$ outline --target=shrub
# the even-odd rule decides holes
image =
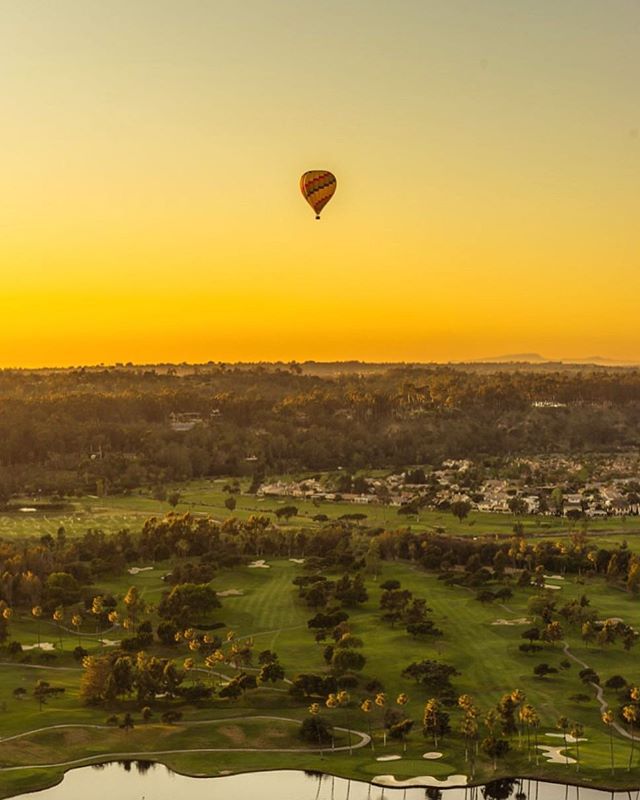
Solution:
[[[359,683],[359,680],[358,676],[352,673],[345,673],[345,674],[338,676],[336,680],[337,686],[339,690],[344,690],[353,689],[357,687]]]
[[[87,650],[80,646],[76,646],[73,651],[73,656],[76,661],[80,662],[89,654]]]
[[[617,690],[624,688],[627,684],[627,681],[620,675],[614,675],[605,682],[605,686],[612,689]]]
[[[533,653],[540,652],[543,648],[543,646],[532,643],[527,644],[523,644],[519,645],[519,650],[526,653]]]
[[[314,715],[304,719],[300,728],[300,738],[304,741],[318,745],[332,742],[332,728],[325,718],[320,715]]]
[[[548,663],[540,663],[534,667],[533,671],[536,676],[542,678],[547,675],[557,673],[558,671],[555,667],[551,667]]]
[[[162,723],[167,724],[174,724],[179,721],[183,717],[182,712],[174,710],[168,710],[162,714],[161,719]]]
[[[7,651],[10,656],[14,656],[20,654],[23,648],[19,641],[10,641],[7,646]]]

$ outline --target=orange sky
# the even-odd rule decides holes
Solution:
[[[640,361],[640,326],[636,325],[640,278],[640,8],[634,0],[617,0],[614,6],[594,0],[482,0],[398,0],[332,0],[319,4],[290,0],[112,2],[22,0],[3,9],[0,73],[4,120],[0,133],[0,256],[4,285],[0,298],[0,366],[142,361],[297,359],[452,360],[534,351],[550,357],[604,356]],[[313,167],[333,170],[339,189],[318,224],[298,192],[298,175]]]

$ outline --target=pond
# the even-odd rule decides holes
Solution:
[[[293,770],[250,773],[211,778],[198,778],[182,776],[162,765],[146,761],[124,761],[70,770],[59,785],[39,792],[17,796],[24,800],[103,800],[174,800],[177,796],[196,800],[322,800],[508,800],[640,800],[640,792],[609,792],[569,785],[527,780],[501,780],[479,787],[441,789],[435,788],[384,788],[366,783],[338,778],[327,775]]]

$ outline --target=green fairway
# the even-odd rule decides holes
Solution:
[[[619,768],[613,780],[609,773],[609,740],[592,687],[585,687],[578,677],[579,665],[560,666],[565,657],[560,642],[533,656],[520,653],[522,625],[493,625],[498,619],[517,620],[527,616],[527,601],[534,589],[517,589],[506,605],[481,603],[464,587],[450,586],[411,564],[386,562],[377,582],[368,579],[369,599],[362,607],[350,611],[352,631],[362,639],[366,662],[360,685],[375,677],[382,682],[391,704],[400,692],[408,694],[407,714],[416,721],[403,758],[391,766],[397,777],[425,774],[442,775],[466,771],[463,743],[457,731],[460,713],[451,708],[453,733],[442,741],[443,760],[426,763],[421,756],[434,745],[421,735],[422,710],[427,696],[422,688],[399,674],[410,662],[430,657],[454,665],[462,673],[453,680],[456,693],[470,693],[484,713],[505,693],[520,688],[541,716],[540,743],[561,745],[546,733],[557,733],[556,722],[561,713],[584,724],[586,741],[581,745],[581,774],[600,784],[635,782],[622,768],[629,756],[630,742],[615,734],[615,754]],[[151,724],[142,723],[135,701],[117,702],[111,710],[85,706],[78,700],[78,683],[82,670],[70,654],[79,641],[91,653],[106,652],[100,638],[116,641],[124,634],[116,628],[97,635],[93,630],[61,630],[55,623],[21,616],[11,621],[11,637],[27,645],[40,641],[55,644],[55,662],[46,664],[38,647],[23,653],[19,661],[0,665],[0,695],[3,738],[57,724],[104,725],[108,714],[130,710],[137,719],[135,729],[128,733],[118,729],[69,729],[63,736],[66,760],[103,753],[195,749],[206,740],[208,748],[232,747],[231,741],[264,750],[302,746],[287,719],[305,719],[308,705],[289,697],[286,683],[251,691],[238,701],[215,700],[184,708],[184,724],[160,727],[156,721],[167,703],[158,699]],[[299,672],[327,670],[322,657],[324,644],[316,644],[305,623],[313,613],[300,602],[291,580],[304,572],[302,566],[286,560],[270,561],[267,569],[243,567],[219,571],[212,582],[217,591],[237,590],[241,595],[225,597],[216,616],[240,638],[253,637],[256,650],[276,649],[289,679]],[[157,756],[177,769],[215,774],[222,763],[238,770],[280,766],[328,769],[338,774],[369,778],[391,769],[375,760],[377,755],[368,750],[328,753],[322,763],[318,754],[230,753],[221,756],[190,753]],[[432,607],[435,622],[445,635],[440,639],[420,641],[382,621],[379,613],[380,582],[393,577]],[[567,576],[556,595],[563,602],[586,593],[603,617],[616,615],[640,629],[640,603],[596,578],[581,584]],[[596,668],[603,681],[619,672],[631,683],[640,683],[640,662],[617,645],[608,649],[583,646],[577,630],[567,629],[565,639],[574,655]],[[0,762],[3,766],[58,762],[60,757],[60,735],[46,732],[0,744]],[[129,586],[136,585],[145,600],[155,606],[166,586],[162,579],[169,565],[163,562],[148,570],[100,582],[94,589],[122,598]],[[499,766],[500,773],[530,774],[551,779],[575,778],[573,766],[529,762],[515,737],[510,753]],[[357,707],[368,692],[361,688],[351,690],[353,708],[325,712],[335,724],[366,732],[370,720]],[[37,678],[65,688],[65,693],[48,701],[41,711],[31,694]],[[192,722],[230,718],[246,719],[225,730],[188,727]],[[23,770],[1,775],[4,795],[26,784]],[[559,672],[543,679],[533,676],[533,666],[542,660],[557,668]],[[371,717],[378,751],[382,751],[381,715]],[[476,774],[477,779],[492,777],[491,765],[481,757]],[[186,651],[154,645],[156,652],[183,658]],[[245,718],[270,714],[283,720],[272,725]],[[401,743],[389,741],[385,753],[402,753]],[[579,703],[569,698],[585,693],[592,699]],[[21,700],[13,695],[19,686],[27,693]]]
[[[397,507],[383,505],[375,502],[367,504],[288,498],[261,497],[247,493],[249,482],[241,482],[242,493],[233,495],[237,505],[232,512],[224,505],[230,494],[223,490],[230,479],[211,479],[186,482],[175,487],[181,497],[174,511],[210,516],[220,521],[233,516],[243,521],[255,514],[266,514],[275,519],[274,512],[286,505],[294,505],[299,513],[287,522],[279,520],[278,524],[286,528],[315,528],[321,524],[312,518],[321,513],[333,521],[350,514],[366,514],[360,524],[364,527],[381,528],[392,530],[409,526],[416,531],[429,531],[473,537],[512,537],[515,522],[522,524],[525,536],[543,539],[564,536],[586,529],[594,541],[603,546],[618,544],[625,540],[633,550],[640,550],[640,517],[616,517],[575,522],[561,517],[530,516],[518,517],[508,514],[472,512],[462,522],[446,511],[422,510],[419,515],[399,515]],[[40,537],[47,534],[55,535],[59,527],[64,527],[67,536],[83,535],[90,528],[114,534],[123,529],[138,531],[149,516],[162,516],[173,509],[168,502],[155,499],[148,491],[137,490],[131,494],[100,497],[87,496],[69,500],[64,509],[57,511],[38,511],[38,501],[27,497],[12,503],[12,511],[0,512],[0,538],[19,538]]]

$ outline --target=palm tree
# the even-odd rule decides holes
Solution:
[[[465,738],[465,763],[469,758],[469,740],[477,739],[478,729],[478,725],[477,721],[478,713],[478,709],[474,706],[472,697],[466,693],[458,697],[458,706],[463,710],[464,714],[461,726],[461,731]]]
[[[573,722],[570,729],[570,734],[575,741],[576,747],[576,772],[579,772],[580,763],[579,742],[584,733],[584,729],[583,725],[577,722]]]
[[[1,617],[7,624],[11,618],[13,613],[12,609],[8,605],[2,609]],[[8,638],[9,634],[9,629],[8,624],[5,625],[5,637]]]
[[[404,693],[400,693],[397,698],[396,702],[399,706],[403,707],[407,704],[409,700],[408,696]],[[403,726],[402,730],[403,752],[407,753],[406,752],[406,736],[405,729]]]
[[[339,706],[339,702],[336,694],[330,693],[327,697],[325,701],[326,707],[330,709],[334,709]],[[333,733],[333,727],[332,729],[332,751],[335,747],[335,737]]]
[[[516,689],[511,692],[510,698],[518,710],[518,718],[522,723],[522,720],[519,712],[525,699],[525,694],[521,689]],[[519,749],[521,749],[522,743],[522,725],[518,726]]]
[[[569,759],[567,751],[567,732],[570,726],[569,720],[564,716],[558,718],[556,724],[556,728],[562,731],[563,735],[564,748],[565,756],[565,764],[569,764]]]
[[[518,714],[518,719],[522,725],[526,726],[527,742],[527,751],[528,761],[530,764],[531,756],[531,744],[530,729],[531,725],[530,721],[531,717],[530,716],[534,708],[528,704],[519,709]]]
[[[368,698],[367,698],[361,703],[360,708],[367,716],[368,728],[370,740],[371,748],[373,752],[375,750],[374,741],[372,732],[371,721],[370,715],[374,708],[373,702]]]
[[[538,741],[537,737],[538,729],[540,725],[540,719],[536,709],[529,705],[528,718],[528,724],[533,728],[534,732],[534,745],[536,757],[536,766],[539,765],[539,757],[540,755],[538,747]]]
[[[438,734],[442,727],[441,720],[440,702],[435,698],[430,698],[425,705],[423,717],[423,726],[425,733],[430,731],[433,735],[434,746],[438,748]]]
[[[602,721],[609,728],[610,746],[611,770],[612,777],[614,774],[615,769],[614,762],[613,732],[614,713],[610,710],[606,710],[602,715]]]
[[[78,638],[78,646],[81,647],[80,627],[82,622],[82,617],[77,613],[72,615],[71,620],[72,625],[75,627]]]
[[[315,702],[309,706],[308,710],[312,717],[317,718],[320,711],[320,707],[319,703]],[[322,738],[320,729],[317,725],[318,741],[321,749],[320,754],[321,761],[324,757],[322,742]]]
[[[34,605],[32,608],[32,615],[37,621],[37,645],[39,649],[41,647],[40,632],[40,619],[42,615],[43,611],[42,612],[42,607],[38,605]]]
[[[374,700],[375,705],[381,709],[383,717],[382,721],[383,741],[383,746],[386,747],[387,740],[386,739],[386,729],[384,725],[384,710],[386,703],[386,696],[384,692],[379,692],[376,696]]]
[[[478,746],[478,734],[479,730],[478,721],[478,711],[474,706],[464,714],[461,730],[465,738],[465,762],[469,757],[469,742],[475,742],[475,746],[472,748],[471,767],[471,777],[473,778],[475,771],[475,762]]]
[[[59,637],[60,650],[63,651],[63,644],[61,623],[63,622],[64,618],[64,612],[62,607],[58,607],[54,612],[52,616],[53,620],[57,623],[58,627]]]
[[[344,707],[345,711],[345,718],[348,734],[349,754],[353,755],[352,746],[352,739],[350,722],[348,708],[350,701],[350,696],[345,690],[341,690],[336,695],[337,702],[339,707]]]
[[[140,604],[140,599],[137,587],[131,586],[128,590],[123,601],[128,610],[129,615],[131,616],[135,624],[136,617]]]
[[[96,635],[99,631],[100,627],[100,617],[104,609],[103,600],[102,596],[97,596],[93,598],[91,612],[96,618]]]
[[[634,725],[638,719],[638,710],[636,706],[632,705],[623,706],[622,712],[624,719],[629,725],[629,730],[631,738],[631,747],[628,768],[629,772],[631,769],[633,758],[635,742],[634,729]]]
[[[113,610],[108,613],[107,618],[112,627],[118,623],[119,619],[119,613],[115,610]],[[106,641],[103,640],[103,643],[106,647]]]
[[[210,671],[210,676],[212,688],[215,684],[215,674],[214,669],[225,661],[225,657],[221,650],[216,650],[205,658],[205,665]]]

